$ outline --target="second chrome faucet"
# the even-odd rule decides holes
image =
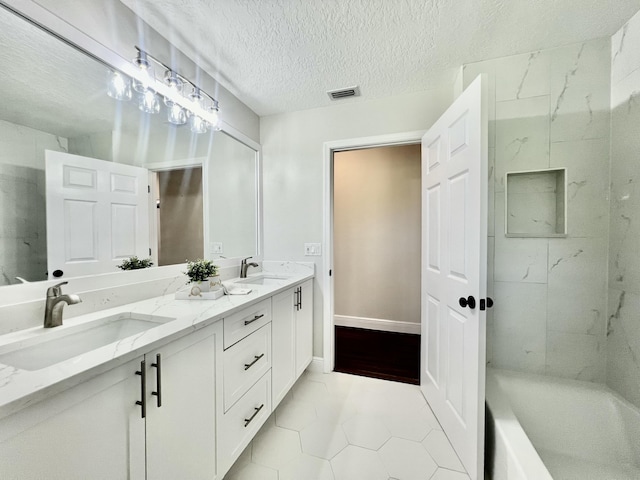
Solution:
[[[247,260],[251,259],[253,257],[247,257],[241,261],[240,279],[241,278],[246,278],[247,276],[247,271],[249,266],[254,267],[259,267],[258,263],[253,262],[247,263]]]

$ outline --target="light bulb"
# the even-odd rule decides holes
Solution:
[[[132,98],[131,83],[129,78],[117,71],[108,71],[108,83],[107,94],[111,97],[117,100],[129,100]]]
[[[160,103],[158,97],[154,91],[150,89],[146,89],[140,96],[139,101],[139,109],[144,112],[154,114],[159,112],[160,108]]]

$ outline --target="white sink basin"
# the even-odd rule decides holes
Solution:
[[[280,276],[260,275],[241,279],[235,283],[262,285],[281,285],[291,277],[284,276]]]
[[[66,328],[64,326],[51,329],[42,329],[33,338],[0,347],[0,364],[10,365],[23,370],[38,370],[58,363],[156,327],[174,319],[175,318],[129,313],[122,313]]]

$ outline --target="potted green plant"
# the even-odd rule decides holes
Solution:
[[[220,268],[210,260],[198,259],[194,261],[187,261],[187,271],[183,272],[189,277],[189,283],[195,284],[202,292],[214,291],[223,288],[218,273]]]
[[[150,258],[144,259],[140,259],[136,256],[132,256],[127,259],[124,259],[120,265],[117,265],[117,268],[124,270],[134,270],[147,268],[152,267],[153,263]]]

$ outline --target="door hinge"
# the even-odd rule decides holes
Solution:
[[[329,272],[329,276],[332,276],[332,271],[330,268]]]
[[[153,254],[152,253],[152,251],[150,247],[149,249],[149,255]]]
[[[148,185],[148,193],[152,192],[151,191],[150,189],[150,185]]]

